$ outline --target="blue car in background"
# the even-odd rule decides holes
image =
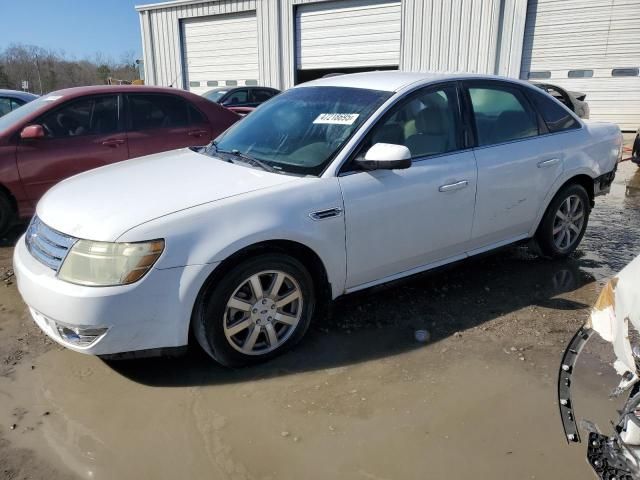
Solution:
[[[0,117],[39,97],[38,96],[30,93],[19,91],[0,89]]]

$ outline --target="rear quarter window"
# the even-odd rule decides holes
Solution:
[[[550,132],[557,132],[581,127],[579,123],[566,109],[559,105],[546,95],[536,90],[528,89],[527,94],[531,101],[542,116],[547,127]]]

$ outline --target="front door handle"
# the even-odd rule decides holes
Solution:
[[[545,160],[541,161],[537,164],[538,168],[547,168],[552,166],[555,165],[560,162],[560,158],[552,158]]]
[[[200,137],[206,134],[208,132],[205,130],[194,130],[188,132],[188,135],[194,137]]]
[[[120,145],[125,143],[125,139],[108,139],[104,141],[103,140],[102,145],[107,146],[113,147],[114,148],[119,146]]]
[[[443,185],[439,187],[439,191],[442,192],[447,192],[461,189],[467,187],[469,183],[468,180],[462,180],[457,182],[450,184]]]

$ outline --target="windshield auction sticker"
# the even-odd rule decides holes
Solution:
[[[331,124],[348,125],[352,125],[356,120],[359,116],[359,114],[349,113],[322,113],[312,122],[315,124]]]

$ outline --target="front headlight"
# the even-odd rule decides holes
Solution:
[[[58,273],[59,279],[72,283],[89,286],[110,286],[130,284],[138,280],[147,273],[160,256],[164,249],[164,240],[159,239],[147,242],[129,243],[96,242],[87,240],[80,240],[76,242],[68,253]]]

